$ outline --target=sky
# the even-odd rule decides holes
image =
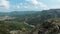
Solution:
[[[60,0],[0,0],[0,12],[4,12],[15,11],[39,11],[44,10],[55,9],[59,9],[60,7]]]

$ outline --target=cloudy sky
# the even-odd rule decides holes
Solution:
[[[56,9],[60,8],[60,0],[0,0],[0,11],[5,12],[9,11],[7,12],[12,11],[35,11],[46,10],[50,9],[54,9],[58,8]]]

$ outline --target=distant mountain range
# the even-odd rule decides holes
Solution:
[[[15,18],[19,21],[24,21],[30,24],[35,24],[40,23],[48,19],[53,18],[60,18],[60,9],[51,9],[49,10],[37,11],[17,11],[7,12],[3,13],[5,12],[0,12],[0,16],[10,16],[17,17],[19,18]]]
[[[14,11],[10,12],[0,12],[0,16],[9,15],[9,16],[14,15],[19,15],[30,14],[37,12],[38,11]]]

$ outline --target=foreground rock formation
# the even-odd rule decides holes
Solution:
[[[38,25],[29,33],[32,34],[59,34],[60,32],[60,25],[58,24],[53,20],[49,21],[46,21],[40,25]]]
[[[32,31],[20,32],[19,29],[16,33],[16,31],[11,31],[12,33],[11,34],[15,33],[24,34],[60,34],[60,24],[59,26],[60,23],[56,22],[58,21],[53,20],[49,20],[47,21],[46,21],[40,24],[38,24],[32,29],[30,30]]]

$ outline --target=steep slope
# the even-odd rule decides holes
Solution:
[[[50,10],[43,10],[43,11],[32,14],[28,15],[29,18],[28,18],[26,22],[30,24],[34,24],[41,23],[48,19],[55,18],[60,18],[60,9],[52,9]]]

